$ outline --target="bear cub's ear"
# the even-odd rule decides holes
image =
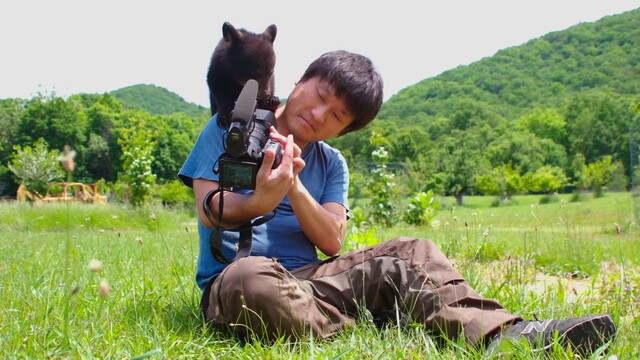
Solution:
[[[277,32],[277,28],[275,24],[271,24],[273,25],[268,26],[266,30],[264,31],[262,35],[266,36],[269,40],[272,44],[273,43],[276,37]]]
[[[238,40],[242,38],[242,33],[235,28],[234,26],[227,22],[226,21],[223,25],[222,30],[224,40],[229,43],[234,43],[240,41]]]

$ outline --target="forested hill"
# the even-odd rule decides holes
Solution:
[[[640,92],[640,8],[622,14],[606,17],[594,23],[583,23],[561,31],[550,33],[521,45],[501,50],[491,57],[485,58],[467,66],[461,66],[445,72],[438,76],[424,80],[399,92],[384,104],[379,119],[393,119],[400,126],[413,126],[429,120],[430,116],[451,117],[460,109],[461,102],[483,107],[485,111],[509,119],[516,118],[534,107],[551,108],[560,107],[568,97],[593,89],[624,96],[637,96]]]
[[[461,198],[462,194],[491,193],[504,196],[510,193],[555,191],[560,187],[587,187],[595,183],[605,184],[610,189],[623,189],[627,187],[636,162],[629,150],[640,151],[640,129],[638,115],[640,99],[640,8],[590,23],[584,23],[531,40],[522,45],[500,50],[494,55],[464,66],[460,66],[401,90],[384,103],[377,119],[363,130],[330,140],[330,144],[338,148],[354,167],[354,173],[366,174],[379,165],[381,153],[387,163],[395,169],[403,190],[432,190]],[[597,172],[607,175],[594,180]]]
[[[112,91],[111,94],[122,103],[125,108],[134,109],[142,109],[153,115],[166,115],[181,112],[193,117],[201,117],[204,113],[208,113],[209,110],[202,106],[195,104],[186,102],[182,97],[164,88],[153,85],[139,84]]]

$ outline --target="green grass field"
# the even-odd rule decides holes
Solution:
[[[198,307],[200,292],[195,285],[194,274],[197,258],[197,232],[194,214],[159,209],[138,210],[116,205],[51,204],[39,205],[0,203],[0,358],[105,358],[112,359],[135,358],[168,359],[182,358],[305,359],[424,359],[483,358],[483,354],[456,341],[438,347],[418,323],[402,329],[394,327],[378,330],[367,319],[330,340],[307,339],[296,341],[282,339],[274,344],[255,341],[244,344],[204,325]],[[613,315],[620,332],[604,357],[633,358],[640,356],[640,231],[633,215],[631,193],[611,193],[596,199],[586,195],[575,203],[569,195],[558,196],[554,201],[541,205],[539,196],[518,196],[508,206],[491,207],[492,199],[485,197],[466,197],[464,207],[454,207],[452,199],[440,199],[443,207],[438,213],[438,224],[429,228],[408,226],[401,223],[390,229],[374,229],[367,233],[353,231],[346,247],[355,247],[402,235],[433,239],[453,261],[471,284],[484,296],[496,299],[513,312],[527,318],[555,318],[605,312]],[[533,353],[524,345],[512,348],[508,358],[573,358],[570,350],[558,347],[550,354]]]

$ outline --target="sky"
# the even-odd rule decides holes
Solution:
[[[206,75],[213,49],[222,36],[222,25],[225,21],[253,32],[262,32],[272,23],[279,29],[274,43],[277,58],[275,72],[277,97],[286,98],[309,63],[324,52],[343,49],[369,56],[385,80],[385,101],[402,89],[461,65],[466,65],[493,55],[501,49],[520,45],[551,32],[563,30],[580,23],[596,21],[606,16],[623,13],[640,7],[640,0],[537,0],[533,1],[501,0],[415,1],[345,0],[298,1],[212,0],[117,0],[105,1],[83,0],[18,0],[4,2],[0,7],[0,98],[31,98],[39,93],[64,97],[79,93],[102,93],[137,84],[154,84],[176,93],[187,101],[208,107],[208,91]]]

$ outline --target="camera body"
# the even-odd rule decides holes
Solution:
[[[218,172],[220,176],[220,185],[227,187],[234,187],[255,190],[257,172],[262,164],[264,154],[268,148],[274,149],[276,157],[273,164],[274,170],[281,162],[281,147],[278,141],[270,139],[270,126],[276,126],[276,120],[273,112],[262,109],[256,109],[256,99],[258,87],[256,80],[249,80],[245,85],[237,100],[231,115],[231,124],[225,134],[224,140],[225,153],[220,157]]]

